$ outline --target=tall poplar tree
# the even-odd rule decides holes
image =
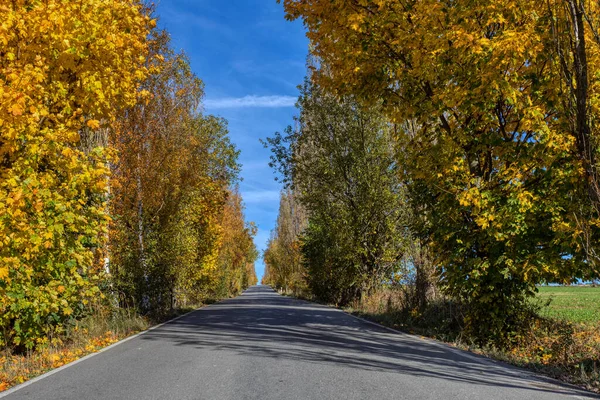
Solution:
[[[340,98],[327,94],[307,80],[302,90],[298,105],[300,114],[295,128],[288,127],[284,135],[278,134],[267,140],[272,147],[274,163],[286,177],[308,214],[308,225],[302,237],[302,258],[306,268],[309,286],[312,293],[322,300],[345,304],[358,298],[391,279],[403,255],[408,237],[407,225],[408,217],[403,185],[400,179],[393,141],[394,127],[383,118],[376,107],[363,108],[349,96]]]

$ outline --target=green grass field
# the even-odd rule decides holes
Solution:
[[[543,301],[551,298],[551,304],[547,307],[543,307],[541,311],[543,315],[566,320],[578,323],[596,324],[600,323],[600,287],[580,287],[576,286],[558,287],[539,287],[539,292],[537,297]]]

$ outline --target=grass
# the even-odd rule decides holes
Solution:
[[[51,341],[49,345],[34,351],[28,351],[23,354],[14,353],[11,348],[5,348],[0,353],[0,392],[53,369],[76,360],[81,357],[99,350],[128,336],[148,328],[150,324],[148,320],[139,316],[127,312],[123,310],[118,310],[109,314],[100,313],[89,316],[79,321],[73,326],[68,328],[64,335]]]
[[[549,306],[541,308],[541,315],[548,317],[563,320],[574,323],[580,323],[596,325],[600,324],[600,287],[582,286],[545,286],[539,288],[538,298],[544,302],[550,300]]]

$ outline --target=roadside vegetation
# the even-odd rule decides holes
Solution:
[[[302,87],[294,124],[264,141],[273,150],[271,164],[285,184],[278,221],[265,254],[266,271],[263,281],[282,291],[347,308],[391,326],[444,340],[598,390],[600,363],[599,322],[592,288],[566,294],[578,288],[547,288],[540,285],[594,281],[600,277],[600,182],[599,169],[600,39],[600,8],[595,4],[570,0],[559,2],[533,1],[437,2],[289,0],[282,2],[290,20],[302,19],[311,42],[306,81]]]
[[[16,352],[7,346],[0,354],[0,391],[24,382],[48,371],[74,361],[83,356],[95,352],[128,336],[147,329],[152,323],[149,319],[127,310],[114,310],[108,314],[106,308],[97,307],[96,310],[105,310],[102,314],[97,311],[77,321],[73,321],[73,325],[67,326],[64,333],[59,337],[51,339],[49,344],[40,348],[23,352]]]
[[[226,120],[202,113],[203,82],[192,73],[186,55],[172,50],[168,33],[159,29],[151,7],[139,0],[31,1],[18,0],[0,5],[0,196],[0,384],[2,390],[52,367],[56,367],[204,302],[234,295],[255,282],[254,263],[258,255],[253,242],[256,228],[245,220],[242,200],[237,188],[239,169],[237,148],[229,141]]]
[[[444,295],[430,300],[428,306],[420,309],[410,302],[406,287],[384,287],[373,294],[344,307],[345,311],[405,332],[434,338],[461,348],[534,370],[555,378],[579,385],[589,390],[600,392],[600,318],[594,318],[581,320],[582,316],[593,315],[598,309],[598,303],[589,303],[584,300],[592,293],[596,295],[600,292],[600,288],[582,287],[562,287],[540,288],[542,293],[534,298],[529,307],[523,310],[523,319],[520,324],[512,327],[510,343],[501,347],[491,343],[481,345],[465,334],[464,323],[465,308]],[[581,307],[576,307],[577,313],[568,310],[563,306],[547,302],[549,294],[569,292],[574,303],[580,302]]]

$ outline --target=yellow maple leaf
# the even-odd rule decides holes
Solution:
[[[23,111],[23,109],[20,104],[14,104],[9,108],[9,112],[14,116],[18,116],[22,115]]]
[[[89,127],[93,129],[98,129],[100,126],[100,124],[98,120],[92,119],[93,120],[88,120],[86,124]]]

